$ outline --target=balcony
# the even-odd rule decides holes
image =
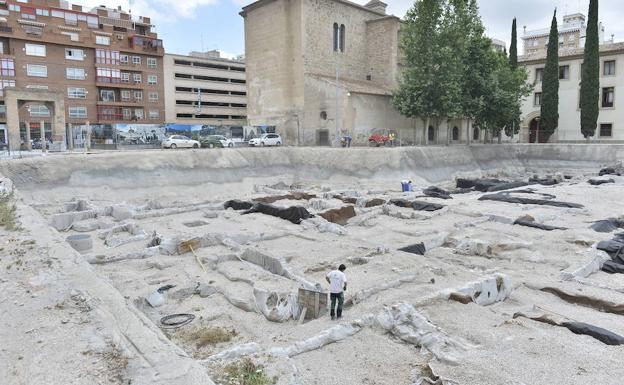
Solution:
[[[110,121],[108,122],[120,121],[129,122],[145,120],[144,115],[135,115],[134,111],[133,109],[118,107],[98,106],[98,121]]]
[[[129,38],[129,44],[131,48],[140,48],[144,51],[153,52],[158,52],[163,47],[162,40],[156,39],[141,35],[134,35]]]
[[[13,33],[13,28],[8,26],[0,26],[0,33],[4,33],[11,34]]]

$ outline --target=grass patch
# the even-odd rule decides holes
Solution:
[[[219,327],[214,328],[209,328],[197,330],[194,337],[196,338],[196,345],[198,349],[208,346],[215,345],[219,343],[229,342],[229,341],[238,334],[234,329],[227,329]]]
[[[17,221],[16,207],[13,201],[13,193],[5,193],[0,195],[0,227],[5,227],[7,230],[12,231],[18,230],[19,228]]]
[[[244,358],[244,359],[228,365],[223,368],[223,373],[218,380],[218,383],[230,385],[269,385],[277,383],[277,377],[270,378],[266,375],[262,366],[256,364],[249,358]]]

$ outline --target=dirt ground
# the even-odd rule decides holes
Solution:
[[[590,336],[573,334],[568,329],[522,317],[518,313],[587,323],[624,336],[623,316],[575,302],[542,289],[555,288],[570,295],[624,304],[624,276],[594,272],[585,277],[574,272],[599,255],[594,243],[613,238],[614,233],[597,233],[589,227],[594,221],[621,216],[624,177],[614,177],[614,183],[594,187],[586,182],[591,175],[587,170],[566,170],[569,177],[552,186],[534,184],[518,189],[531,191],[520,196],[582,204],[582,209],[478,200],[486,193],[474,191],[454,195],[448,200],[423,196],[422,190],[434,183],[414,177],[414,192],[401,193],[399,180],[357,178],[350,180],[281,174],[236,180],[132,186],[132,174],[110,177],[123,179],[95,185],[91,183],[26,183],[14,174],[20,230],[10,231],[0,226],[0,377],[5,384],[207,384],[222,377],[224,367],[249,356],[266,374],[267,384],[294,385],[551,384],[621,384],[623,346],[610,346]],[[343,262],[347,267],[348,286],[344,319],[333,321],[326,315],[300,323],[296,296],[300,287],[329,289],[324,276]],[[223,203],[232,199],[248,200],[294,193],[315,195],[310,199],[282,199],[272,203],[278,207],[302,206],[316,217],[297,224],[265,214],[223,209]],[[430,212],[388,205],[364,207],[371,199],[402,199],[441,204],[444,208]],[[317,216],[324,211],[353,205],[357,214],[344,225],[332,224]],[[536,169],[483,171],[480,176],[527,180]],[[79,254],[64,241],[68,236],[90,234],[94,247]],[[168,329],[160,319],[178,313],[193,315],[190,324]],[[512,224],[521,216],[530,216],[537,223],[567,228],[549,231]],[[399,249],[424,242],[425,255],[406,253]],[[162,291],[162,304],[151,306],[145,298],[167,285]],[[450,174],[446,181],[436,181],[436,186],[454,191],[454,179]],[[471,297],[467,304],[449,299],[449,293],[463,293]],[[178,182],[184,170],[162,169],[163,174],[175,172]],[[94,177],[102,182],[108,174],[100,169]],[[354,205],[336,198],[355,197]],[[554,170],[536,170],[544,176]]]

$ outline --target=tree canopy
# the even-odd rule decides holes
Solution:
[[[405,68],[393,100],[396,107],[404,116],[421,118],[425,121],[442,119],[463,118],[473,120],[475,127],[486,130],[496,135],[519,115],[521,99],[531,92],[526,83],[526,71],[510,65],[507,56],[493,49],[491,40],[485,36],[485,29],[480,18],[476,0],[423,0],[416,2],[408,12],[403,24],[401,46],[405,60]]]

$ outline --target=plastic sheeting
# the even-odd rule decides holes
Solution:
[[[408,246],[398,249],[400,251],[420,255],[425,255],[426,249],[424,243],[420,243]]]
[[[535,220],[522,217],[517,219],[514,223],[514,225],[518,225],[528,227],[535,228],[547,231],[562,230],[567,230],[567,228],[563,227],[552,226],[535,222]]]
[[[398,207],[411,208],[417,211],[426,211],[431,212],[435,211],[440,210],[446,206],[434,203],[419,201],[409,201],[401,199],[392,199],[389,203]]]
[[[294,224],[300,224],[302,220],[304,220],[313,217],[304,207],[298,206],[292,206],[288,208],[282,208],[267,204],[261,203],[257,203],[251,208],[244,212],[243,214],[261,213],[263,214],[272,216],[287,220]]]
[[[568,202],[551,200],[552,199],[540,199],[517,196],[511,195],[515,192],[505,192],[493,194],[485,195],[479,198],[480,201],[493,201],[509,203],[530,205],[528,204],[536,205],[551,206],[555,207],[572,208],[584,208],[584,206],[580,204]],[[522,191],[523,194],[528,192]]]
[[[422,191],[427,196],[446,200],[451,199],[450,192],[435,186],[431,186]]]
[[[253,203],[239,200],[230,200],[224,203],[224,209],[232,208],[233,209],[238,211],[239,210],[247,210],[251,209],[254,205]]]
[[[593,225],[592,223],[591,227],[594,231],[602,233],[609,233],[614,231],[620,228],[624,228],[624,221],[616,218],[608,218],[608,219],[596,221]]]

